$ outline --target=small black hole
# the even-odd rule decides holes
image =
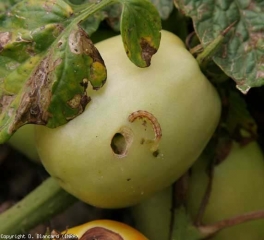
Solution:
[[[124,136],[120,133],[116,133],[113,137],[111,143],[111,147],[114,153],[119,155],[123,155],[125,153],[127,146],[127,144]]]

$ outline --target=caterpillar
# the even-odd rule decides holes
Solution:
[[[142,110],[138,110],[130,114],[128,117],[129,122],[133,122],[138,118],[143,119],[141,118],[145,118],[151,122],[153,130],[155,134],[154,144],[152,148],[152,151],[157,151],[158,145],[160,140],[162,136],[162,130],[160,125],[156,117],[152,114],[146,111]]]

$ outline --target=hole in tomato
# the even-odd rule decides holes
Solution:
[[[123,157],[127,156],[128,151],[133,141],[133,133],[131,129],[125,126],[123,127],[121,127],[119,131],[113,135],[110,146],[115,156],[119,158],[123,158]]]
[[[114,153],[118,155],[124,155],[126,151],[127,147],[127,143],[125,138],[122,133],[116,133],[113,137],[111,143],[111,147]]]

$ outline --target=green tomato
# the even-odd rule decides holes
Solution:
[[[38,154],[36,147],[36,145],[34,133],[34,125],[32,125],[28,124],[30,125],[26,125],[18,129],[15,133],[9,140],[7,143],[20,152],[26,156],[31,160],[35,162],[40,162]]]
[[[141,232],[148,238],[152,240],[159,240],[163,239],[165,240],[169,239],[170,225],[172,210],[172,188],[170,187],[161,191],[146,199],[137,205],[132,207],[131,210],[132,216],[135,222],[135,227]]]
[[[195,59],[185,48],[181,40],[171,33],[163,31],[160,48],[157,54],[153,57],[151,67],[142,69],[137,67],[130,62],[125,53],[120,35],[101,42],[96,45],[104,60],[108,70],[108,79],[104,87],[96,92],[87,90],[92,99],[83,113],[65,125],[54,129],[49,129],[40,125],[36,129],[36,138],[39,155],[47,171],[55,178],[64,189],[85,202],[102,208],[117,208],[129,206],[137,203],[158,191],[168,186],[182,175],[195,161],[211,137],[219,121],[221,105],[218,95],[214,88],[201,72]]]
[[[260,210],[264,209],[264,193],[263,189],[264,185],[264,159],[261,150],[256,142],[253,142],[244,147],[240,147],[234,142],[231,152],[223,162],[215,167],[214,171],[214,175],[211,195],[210,196],[209,203],[206,208],[205,214],[202,220],[204,224],[211,224],[221,220],[242,214],[247,212]],[[192,169],[192,173],[188,198],[188,210],[194,217],[197,213],[203,195],[208,182],[208,177],[205,172],[207,160],[205,156],[202,156],[197,162]],[[264,240],[264,220],[255,220],[249,222],[237,225],[223,230],[218,233],[211,239],[218,240],[229,240],[233,239],[246,240]]]

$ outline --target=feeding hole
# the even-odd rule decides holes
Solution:
[[[113,152],[117,157],[121,158],[126,156],[129,148],[130,147],[133,140],[133,136],[132,131],[128,128],[125,127],[121,129],[120,132],[115,133],[111,140],[111,144],[110,145]]]
[[[112,139],[111,143],[111,147],[114,153],[120,155],[120,154],[124,154],[126,150],[126,141],[124,136],[120,133],[116,133]]]

